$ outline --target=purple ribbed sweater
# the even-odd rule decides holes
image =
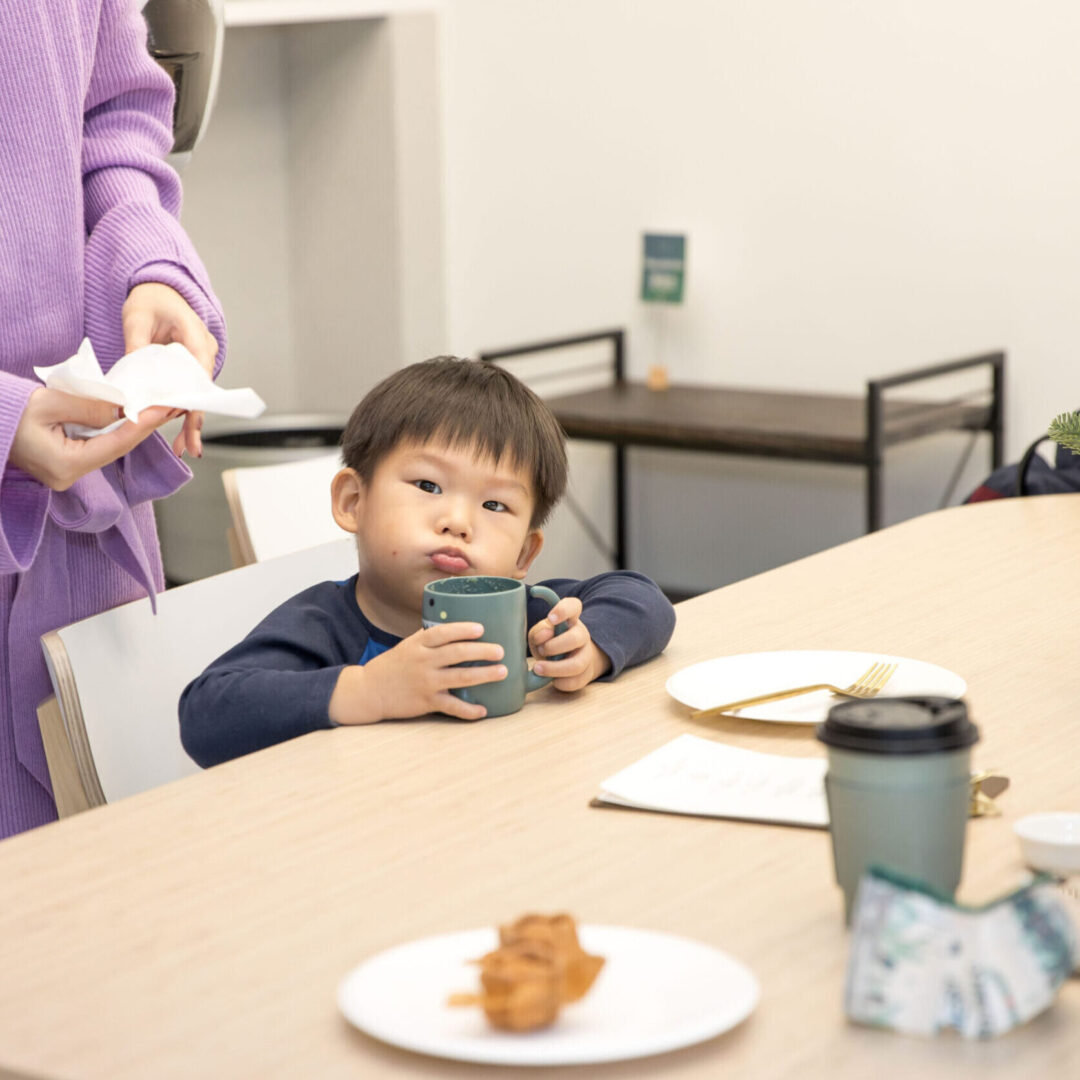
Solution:
[[[56,363],[72,355],[88,335],[105,370],[124,353],[121,307],[131,287],[150,280],[165,283],[181,293],[219,341],[218,365],[224,356],[224,323],[205,271],[178,221],[181,186],[162,158],[171,146],[172,83],[146,52],[147,31],[136,0],[3,0],[0,4],[0,464],[0,838],[56,818],[36,716],[36,705],[52,692],[39,641],[40,634],[161,588],[164,581],[150,500],[172,493],[191,476],[160,436],[154,434],[123,460],[85,477],[63,494],[52,492],[8,463],[11,442],[29,395],[39,386],[31,367]]]

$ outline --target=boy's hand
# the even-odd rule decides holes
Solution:
[[[358,724],[393,718],[410,718],[438,711],[464,720],[476,720],[486,716],[485,706],[467,703],[450,693],[451,689],[504,680],[508,672],[504,665],[459,668],[454,666],[469,661],[497,661],[503,658],[502,645],[472,640],[483,635],[483,625],[476,623],[447,623],[419,630],[362,666],[350,666],[343,670],[329,702],[329,718],[338,724]]]
[[[550,612],[546,619],[538,623],[529,631],[528,638],[531,654],[538,659],[533,669],[536,674],[552,677],[554,688],[563,691],[578,690],[606,673],[611,667],[610,659],[592,640],[588,627],[581,621],[582,603],[576,596],[562,599]],[[562,622],[568,622],[567,630],[555,637],[556,626]],[[547,658],[564,654],[560,661]]]

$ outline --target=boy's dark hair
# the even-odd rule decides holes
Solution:
[[[403,442],[443,441],[450,447],[469,447],[497,462],[506,454],[514,466],[530,472],[535,501],[530,528],[542,525],[565,491],[568,473],[564,433],[548,407],[532,390],[503,368],[486,362],[441,356],[407,366],[384,379],[366,395],[352,413],[342,437],[343,463],[354,470],[368,484],[381,460]]]

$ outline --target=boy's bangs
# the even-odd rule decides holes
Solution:
[[[534,503],[533,527],[541,525],[565,490],[567,467],[563,432],[551,412],[533,392],[504,369],[489,364],[450,357],[438,357],[400,370],[375,387],[354,410],[342,439],[344,461],[369,481],[378,462],[398,444],[440,442],[449,448],[461,449],[497,464],[504,460],[530,476]]]
[[[459,419],[458,421],[447,421],[424,433],[416,433],[413,437],[415,441],[430,441],[444,446],[449,449],[463,451],[470,454],[475,460],[498,465],[505,457],[512,468],[528,470],[533,467],[535,456],[528,453],[527,449],[520,445],[522,441],[520,429],[510,425],[501,430],[502,425],[475,427]]]

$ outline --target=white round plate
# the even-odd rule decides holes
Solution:
[[[966,691],[966,682],[962,677],[940,666],[923,661],[877,653],[840,651],[789,650],[725,656],[702,662],[683,669],[669,678],[665,686],[673,698],[694,709],[705,709],[728,702],[813,683],[827,682],[842,688],[853,683],[876,661],[898,664],[897,668],[880,696],[936,695],[958,698]],[[742,718],[783,723],[817,724],[825,720],[830,707],[840,700],[825,690],[740,710],[735,714]]]
[[[485,928],[432,937],[391,948],[365,961],[344,978],[338,989],[338,1005],[345,1017],[360,1030],[382,1041],[415,1052],[462,1061],[509,1065],[540,1066],[583,1064],[630,1059],[677,1049],[714,1037],[744,1020],[756,1007],[760,993],[757,979],[746,967],[710,945],[665,933],[613,926],[587,925],[578,928],[585,950],[607,960],[590,992],[579,1002],[564,1006],[552,1027],[528,1033],[508,1033],[491,1027],[479,1007],[448,1007],[447,1000],[451,993],[479,991],[479,972],[473,961],[498,946],[496,930]]]

